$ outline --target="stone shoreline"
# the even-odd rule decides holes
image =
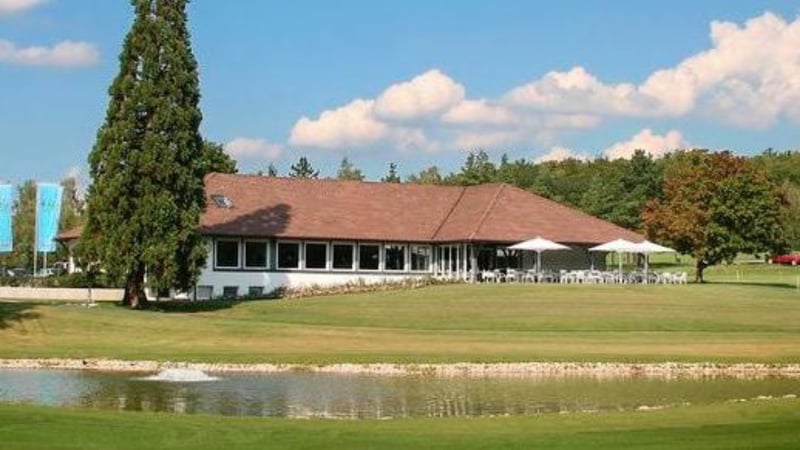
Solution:
[[[26,369],[79,370],[125,372],[155,372],[174,368],[198,370],[216,373],[279,373],[294,372],[388,376],[411,376],[418,375],[444,377],[466,376],[471,377],[524,377],[585,376],[599,378],[647,377],[652,378],[695,378],[720,377],[753,378],[783,377],[800,378],[800,364],[736,363],[732,364],[712,363],[613,363],[557,362],[486,363],[419,364],[394,364],[388,363],[366,364],[351,364],[347,363],[318,365],[254,363],[200,363],[157,361],[137,361],[106,359],[73,359],[52,358],[48,359],[0,359],[0,369]]]

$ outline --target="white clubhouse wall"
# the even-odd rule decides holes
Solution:
[[[366,284],[399,281],[410,278],[421,278],[430,277],[431,274],[388,273],[346,272],[311,272],[305,271],[287,272],[216,271],[206,268],[201,274],[198,286],[212,286],[212,297],[221,297],[225,286],[238,286],[238,295],[242,296],[247,294],[250,287],[262,287],[265,294],[280,287],[298,288],[302,287],[317,286],[323,287],[362,282]]]
[[[440,264],[442,257],[438,249],[443,245],[431,245],[433,252],[429,272],[409,272],[410,262],[408,246],[406,250],[406,262],[404,271],[391,271],[383,270],[385,265],[383,249],[383,245],[409,245],[401,243],[366,243],[372,245],[381,245],[379,271],[352,270],[332,270],[332,256],[330,246],[327,254],[326,269],[300,269],[278,270],[274,269],[276,240],[272,240],[269,246],[269,262],[270,268],[251,270],[241,268],[242,255],[240,246],[240,268],[214,268],[215,259],[214,240],[208,237],[207,242],[209,252],[206,266],[201,272],[197,285],[196,295],[198,299],[208,299],[210,290],[210,298],[224,297],[225,288],[236,288],[236,296],[247,296],[251,288],[260,289],[263,294],[267,294],[279,288],[325,287],[355,283],[371,284],[434,277],[469,280],[471,276],[467,270],[466,249],[472,244],[444,244],[445,247],[459,247],[461,252],[455,273],[449,264]],[[574,245],[571,250],[546,252],[542,255],[543,269],[548,270],[570,269],[605,268],[603,255],[591,254],[584,245]],[[536,255],[532,252],[522,252],[521,269],[529,269],[534,267]],[[305,267],[304,257],[301,252],[299,267]],[[469,263],[477,266],[477,258]],[[196,294],[192,293],[187,296],[192,299]],[[358,266],[357,253],[354,267]],[[222,238],[228,241],[232,238]],[[309,241],[315,243],[320,241]]]

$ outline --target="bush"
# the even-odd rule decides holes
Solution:
[[[366,283],[362,278],[355,282],[333,286],[325,286],[313,285],[295,288],[280,287],[263,296],[258,297],[258,299],[296,299],[300,298],[348,294],[355,293],[364,293],[405,289],[414,289],[433,285],[450,284],[457,283],[460,281],[444,280],[438,279],[431,277],[417,278],[405,279],[398,281],[386,281],[378,283]]]
[[[0,277],[0,286],[23,287],[63,288],[85,288],[89,287],[89,281],[84,273],[75,273],[56,276],[37,278],[39,277]],[[101,274],[94,279],[91,288],[113,288],[117,287]]]

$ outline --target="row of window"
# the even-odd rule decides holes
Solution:
[[[401,271],[430,272],[432,267],[432,247],[428,245],[404,244],[340,243],[285,241],[277,241],[275,268],[282,270],[332,270],[351,271],[355,270],[370,271]],[[215,244],[215,269],[226,269],[264,270],[269,267],[269,241],[260,240],[216,239]]]

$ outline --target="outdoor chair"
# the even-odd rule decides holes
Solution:
[[[584,279],[586,283],[599,284],[604,282],[603,276],[601,272],[596,270],[591,270],[589,271],[584,271]]]
[[[523,277],[523,281],[528,282],[535,283],[539,281],[537,277],[537,273],[535,269],[529,269],[524,273]]]
[[[603,274],[602,275],[603,283],[608,284],[616,284],[618,281],[618,274],[614,272],[610,272],[606,271],[601,273]]]

